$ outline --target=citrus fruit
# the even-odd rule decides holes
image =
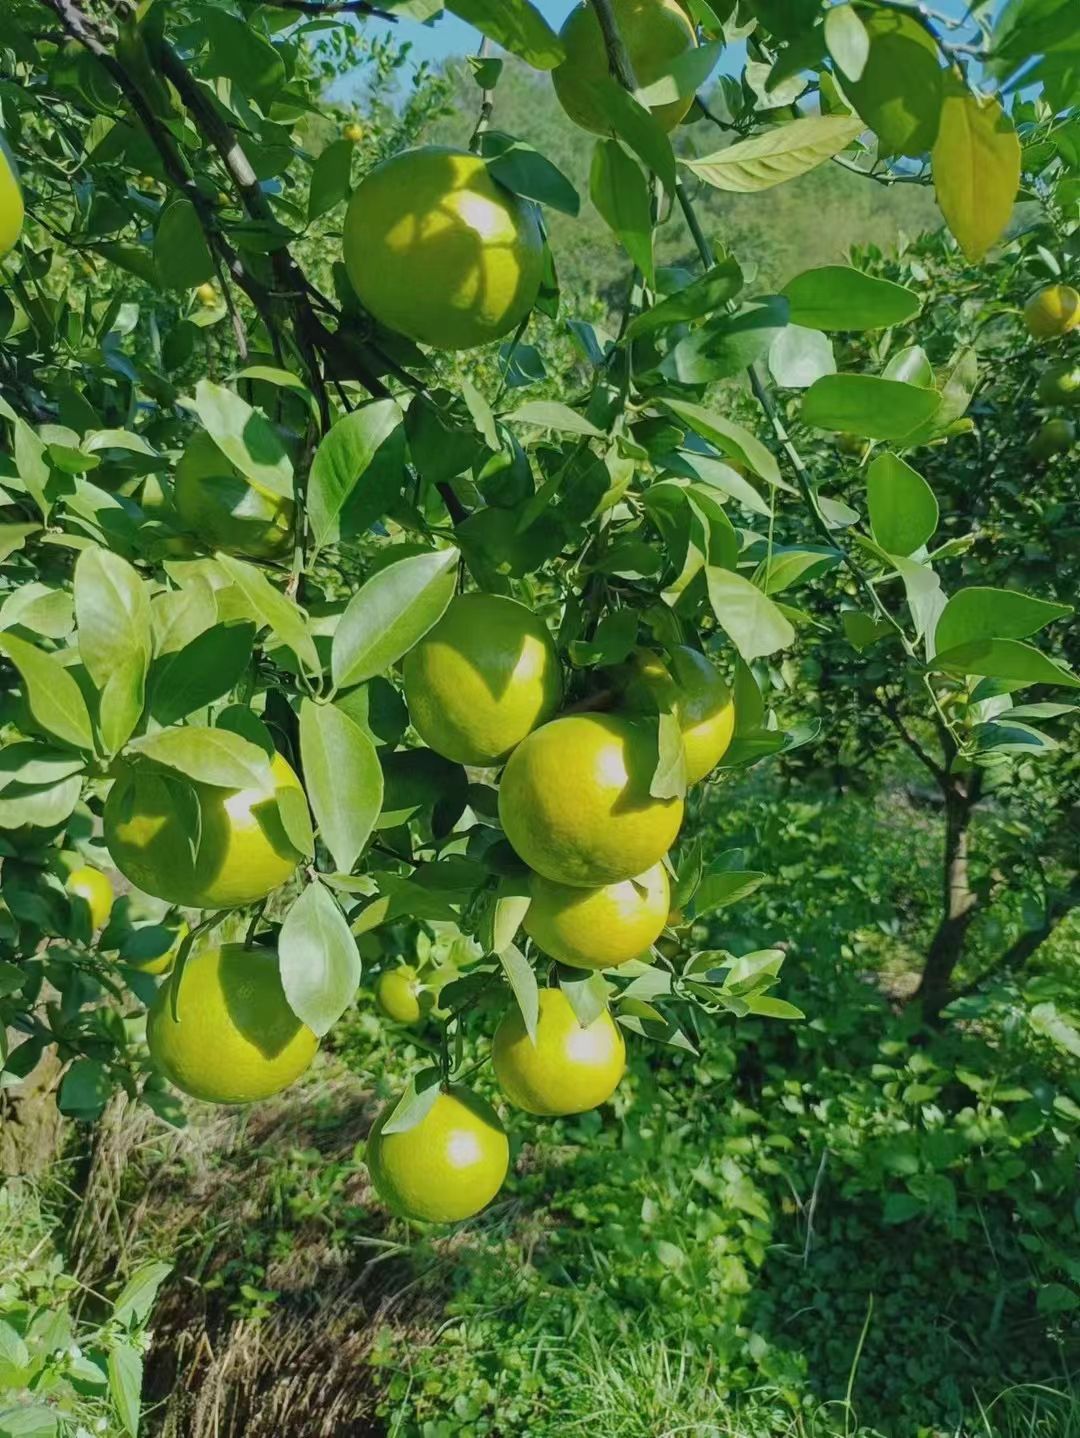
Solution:
[[[404,694],[413,724],[429,748],[457,763],[488,767],[501,761],[526,735],[553,715],[561,700],[562,684],[556,649],[544,623],[523,605],[507,598],[484,594],[468,594],[453,599],[441,619],[406,656],[403,664]]]
[[[1051,418],[1044,422],[1028,444],[1028,456],[1038,462],[1044,462],[1071,448],[1076,439],[1076,427],[1072,422],[1063,418]]]
[[[1080,293],[1070,286],[1057,284],[1043,288],[1026,303],[1023,313],[1028,332],[1036,339],[1056,338],[1068,332],[1080,323]]]
[[[515,1007],[499,1024],[494,1037],[492,1055],[494,1072],[503,1094],[512,1105],[535,1115],[554,1116],[584,1112],[606,1102],[613,1094],[625,1070],[625,1043],[607,1008],[590,1024],[582,1027],[563,991],[551,987],[539,993],[539,1012],[535,1045],[529,1036],[519,1010]]]
[[[342,137],[346,140],[352,143],[359,143],[364,137],[364,131],[362,126],[356,122],[352,122],[343,127]]]
[[[583,128],[597,134],[612,134],[612,123],[596,95],[611,80],[608,59],[600,23],[592,5],[584,2],[573,9],[559,32],[567,57],[552,73],[557,98],[569,118]],[[614,0],[613,8],[619,32],[627,50],[636,81],[642,89],[668,73],[672,63],[696,44],[693,26],[676,0]],[[693,90],[682,98],[652,106],[652,113],[664,130],[670,131],[684,118],[694,101]]]
[[[365,308],[381,323],[417,341],[443,349],[463,349],[487,343],[511,331],[531,309],[538,293],[543,264],[543,237],[532,207],[494,180],[481,157],[455,149],[433,146],[399,153],[375,167],[357,187],[345,217],[344,258],[349,278]]]
[[[257,559],[275,558],[290,546],[293,527],[294,501],[254,485],[235,468],[208,433],[201,430],[190,441],[175,471],[173,498],[180,521],[213,549]]]
[[[731,693],[726,683],[705,655],[687,646],[677,646],[665,660],[648,652],[635,657],[625,695],[628,707],[656,711],[671,708],[678,718],[684,745],[687,783],[694,783],[705,777],[714,768],[729,746],[734,732],[735,715]]]
[[[128,956],[123,958],[123,963],[128,967],[149,975],[158,976],[166,974],[171,970],[176,960],[180,947],[188,932],[188,924],[182,920],[169,927],[168,932],[172,937],[163,939],[166,946],[156,945],[158,952],[152,952],[146,957]]]
[[[288,879],[302,856],[291,844],[282,825],[276,795],[277,789],[302,789],[296,775],[282,756],[275,755],[270,765],[272,784],[235,791],[203,784],[181,783],[157,772],[125,768],[114,781],[104,809],[104,839],[115,866],[139,889],[174,904],[201,909],[237,907],[256,902]],[[192,797],[197,800],[200,831],[196,854],[192,853]]]
[[[149,1011],[147,1021],[147,1042],[154,1064],[177,1088],[196,1098],[218,1103],[246,1103],[268,1097],[287,1087],[309,1067],[319,1046],[317,1036],[290,1010],[281,982],[277,955],[274,951],[230,944],[193,953],[180,974],[176,1002],[177,1018],[173,1017],[173,992],[178,980],[175,974],[161,986]]]
[[[69,894],[85,903],[89,914],[91,929],[95,931],[104,927],[110,915],[114,899],[114,890],[108,878],[101,872],[89,866],[79,866],[69,874],[65,886]]]
[[[1071,407],[1080,404],[1080,364],[1069,361],[1060,361],[1048,367],[1039,378],[1037,388],[1038,397],[1046,405],[1058,404]]]
[[[0,261],[15,247],[20,236],[24,218],[24,204],[15,164],[1,133],[0,136]]]
[[[681,824],[684,806],[681,798],[656,799],[649,792],[658,759],[656,723],[609,714],[577,714],[556,719],[531,733],[514,751],[504,771],[499,790],[499,815],[506,836],[521,859],[543,877],[562,883],[591,888],[619,882],[650,869],[669,848]]]
[[[214,285],[208,282],[198,286],[196,290],[196,296],[203,305],[208,306],[212,306],[217,303],[218,296]]]
[[[411,1025],[418,1023],[422,1016],[419,979],[415,969],[407,965],[401,965],[396,968],[384,971],[377,980],[375,992],[377,1004],[385,1016],[400,1024]]]
[[[670,888],[666,870],[658,863],[640,876],[597,888],[582,888],[554,882],[535,873],[530,880],[531,902],[524,919],[525,931],[548,956],[569,965],[591,970],[617,966],[645,953],[659,936],[667,921]]]
[[[390,1103],[375,1122],[367,1141],[367,1162],[373,1185],[385,1203],[402,1216],[436,1222],[452,1222],[472,1216],[486,1206],[500,1189],[508,1168],[510,1146],[495,1109],[464,1086],[452,1086],[438,1094],[430,1111],[414,1126],[402,1132],[384,1133],[383,1128],[396,1105]]]

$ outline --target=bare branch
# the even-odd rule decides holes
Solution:
[[[394,13],[380,9],[364,0],[264,0],[265,4],[277,8],[294,11],[307,16],[318,16],[336,14],[353,14],[382,19],[395,24],[398,18]]]

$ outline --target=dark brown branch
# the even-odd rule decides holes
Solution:
[[[294,11],[307,16],[318,16],[336,14],[354,14],[386,20],[396,24],[398,17],[390,12],[378,8],[364,0],[264,0],[265,4],[277,8]]]
[[[903,743],[918,759],[921,764],[928,770],[943,789],[948,786],[948,775],[946,769],[935,761],[933,757],[923,748],[905,726],[896,709],[895,701],[884,701],[875,693],[871,693],[872,701],[892,726]]]
[[[970,828],[972,816],[981,796],[983,770],[975,770],[968,776],[950,776],[946,790],[945,817],[946,828],[943,873],[942,914],[931,943],[916,995],[927,1023],[937,1025],[943,1009],[952,998],[952,975],[963,954],[968,932],[979,902],[978,894],[970,886],[969,861]]]

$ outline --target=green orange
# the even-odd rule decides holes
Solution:
[[[173,498],[180,521],[211,548],[256,559],[271,559],[279,556],[291,546],[295,508],[292,500],[255,485],[237,470],[207,432],[199,431],[191,440],[175,471]]]
[[[704,654],[687,646],[676,646],[663,658],[647,652],[636,657],[625,696],[629,707],[660,709],[671,708],[678,718],[685,752],[687,783],[695,783],[711,772],[728,748],[734,733],[735,715],[731,692],[724,680]]]
[[[1073,422],[1063,418],[1052,418],[1045,421],[1029,442],[1027,448],[1029,457],[1037,462],[1046,462],[1057,455],[1070,449],[1076,440],[1076,427]]]
[[[395,1106],[392,1102],[377,1119],[367,1141],[367,1163],[373,1184],[386,1205],[402,1216],[436,1222],[453,1222],[470,1217],[486,1206],[501,1188],[510,1161],[507,1137],[495,1109],[466,1088],[456,1085],[439,1092],[432,1107],[416,1125],[401,1132],[383,1132]]]
[[[1060,337],[1080,324],[1080,293],[1069,285],[1055,284],[1043,288],[1026,303],[1023,313],[1026,325],[1030,334],[1037,339],[1048,339]]]
[[[567,58],[552,73],[557,98],[570,119],[586,130],[599,134],[612,134],[614,125],[597,96],[611,80],[608,58],[600,23],[593,5],[584,2],[571,11],[560,32]],[[669,74],[674,62],[697,44],[693,27],[677,0],[613,0],[614,17],[639,88],[645,88]],[[664,130],[670,131],[686,116],[695,98],[692,89],[685,96],[652,106],[652,113]]]
[[[201,909],[239,907],[255,903],[290,878],[302,856],[288,840],[279,812],[277,792],[288,788],[302,792],[298,778],[282,755],[275,755],[270,766],[270,783],[239,790],[183,782],[158,772],[125,767],[112,785],[104,810],[104,840],[115,865],[138,889],[174,904]],[[192,845],[193,804],[198,802],[199,843]]]
[[[494,1036],[492,1055],[494,1071],[502,1092],[513,1106],[535,1115],[556,1116],[584,1112],[606,1102],[613,1094],[625,1070],[625,1045],[620,1031],[607,1009],[585,1027],[580,1023],[563,991],[552,987],[541,991],[535,1042],[529,1036],[520,1012],[516,1007],[503,1018]]]
[[[507,598],[484,594],[471,594],[455,597],[438,623],[405,657],[403,668],[405,698],[413,724],[427,745],[444,757],[463,764],[488,767],[499,762],[533,730],[554,714],[561,700],[562,684],[557,652],[545,624],[525,606]]]
[[[80,866],[69,873],[65,887],[71,896],[85,903],[90,920],[90,926],[93,931],[103,928],[108,920],[115,897],[113,887],[106,875],[89,866]]]
[[[442,349],[457,350],[481,345],[507,334],[529,313],[536,299],[543,271],[543,238],[534,208],[495,180],[480,156],[451,148],[430,146],[402,152],[378,164],[358,185],[345,217],[343,242],[346,271],[363,305],[380,323],[416,341]]]
[[[506,836],[522,860],[536,872],[559,883],[590,887],[612,884],[645,872],[664,855],[678,832],[685,806],[680,798],[655,798],[649,792],[659,759],[656,721],[633,719],[621,715],[588,713],[561,717],[534,731],[514,750],[503,773],[499,794],[499,815]]]
[[[24,205],[21,188],[13,158],[0,132],[0,261],[15,247],[21,234],[24,218]]]
[[[248,1103],[271,1096],[288,1086],[310,1066],[319,1045],[316,1035],[290,1010],[281,982],[276,952],[232,944],[198,951],[189,958],[178,979],[175,974],[161,986],[147,1017],[147,1043],[155,1066],[178,1088],[193,1097],[216,1103]]]
[[[1074,361],[1064,360],[1051,365],[1040,375],[1037,386],[1038,398],[1045,404],[1072,407],[1080,405],[1080,364]]]
[[[408,965],[399,965],[380,974],[375,986],[375,996],[379,1007],[385,1016],[402,1025],[416,1025],[424,1015],[421,1000],[421,986],[416,970]]]
[[[646,954],[667,923],[671,888],[663,864],[657,864],[640,876],[597,888],[584,888],[557,883],[533,873],[530,880],[531,902],[524,919],[524,929],[545,954],[565,964],[588,969],[611,968]]]

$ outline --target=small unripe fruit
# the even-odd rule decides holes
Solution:
[[[1076,439],[1076,427],[1071,421],[1061,418],[1053,418],[1044,422],[1028,444],[1028,456],[1036,462],[1045,462],[1071,448]]]
[[[197,287],[196,294],[199,301],[204,305],[209,307],[217,303],[218,295],[214,285],[208,282]]]
[[[359,143],[364,137],[364,129],[358,122],[352,122],[343,127],[342,136],[344,139],[353,143]]]
[[[1037,387],[1038,398],[1043,404],[1074,407],[1080,403],[1080,365],[1069,361],[1061,361],[1049,366],[1040,376]]]
[[[1070,286],[1058,284],[1045,287],[1029,300],[1023,311],[1025,323],[1030,334],[1039,340],[1057,338],[1080,324],[1080,293]]]

